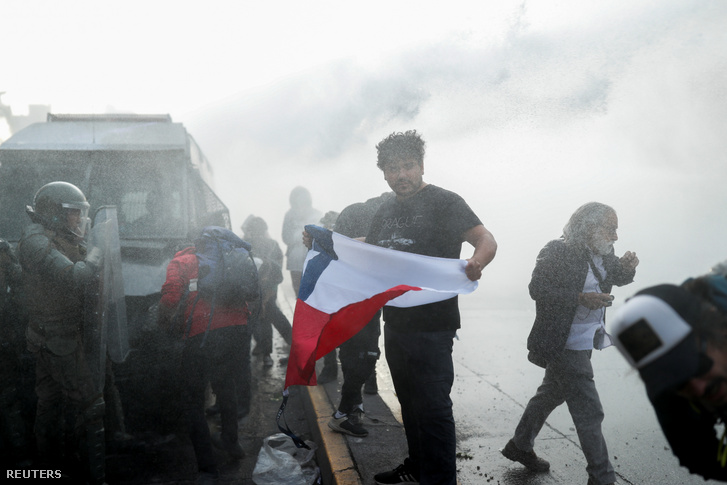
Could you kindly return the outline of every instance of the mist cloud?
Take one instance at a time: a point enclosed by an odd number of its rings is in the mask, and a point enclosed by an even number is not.
[[[528,300],[524,290],[536,253],[548,239],[555,238],[573,209],[592,199],[616,206],[623,228],[619,249],[643,253],[640,283],[678,281],[723,259],[723,226],[712,222],[720,219],[725,197],[719,185],[727,174],[725,129],[727,125],[727,31],[727,2],[662,2],[617,7],[590,23],[574,23],[556,27],[531,21],[530,4],[523,5],[501,32],[464,31],[369,59],[349,58],[311,68],[253,91],[243,92],[201,112],[190,128],[223,177],[221,189],[237,220],[267,204],[264,215],[275,228],[290,188],[301,183],[311,189],[317,208],[334,211],[387,190],[375,163],[375,143],[392,131],[417,128],[429,143],[426,180],[462,194],[495,234],[503,249],[488,271],[496,283],[485,292],[504,300],[513,296]]]
[[[663,8],[644,10],[625,17],[605,18],[596,31],[593,26],[574,26],[568,31],[546,32],[531,29],[527,21],[528,7],[521,8],[499,44],[479,42],[475,33],[458,34],[435,44],[417,46],[401,52],[386,53],[375,63],[358,62],[355,57],[315,67],[254,91],[242,93],[203,113],[205,119],[225,121],[216,124],[216,139],[236,144],[263,146],[282,159],[296,157],[324,162],[334,160],[353,147],[370,142],[369,138],[383,126],[396,123],[404,127],[414,126],[423,109],[436,105],[442,126],[450,124],[466,130],[496,129],[515,124],[554,126],[587,117],[602,116],[622,100],[613,97],[629,95],[621,83],[630,82],[634,74],[658,77],[661,70],[689,68],[677,74],[683,78],[680,86],[696,83],[709,84],[704,88],[724,90],[715,71],[725,69],[724,59],[715,67],[713,58],[670,59],[667,48],[686,53],[715,36],[724,41],[722,30],[716,23],[697,37],[683,25],[702,21],[720,7],[710,4],[700,8],[693,4],[675,4]],[[723,99],[721,104],[705,114],[723,124]],[[648,109],[649,99],[633,100],[638,108]]]

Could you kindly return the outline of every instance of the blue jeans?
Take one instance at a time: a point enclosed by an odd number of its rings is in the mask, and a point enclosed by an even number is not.
[[[450,395],[454,377],[452,353],[454,330],[433,332],[400,332],[385,324],[385,353],[401,409],[409,451],[407,463],[422,485],[456,485],[456,435]]]

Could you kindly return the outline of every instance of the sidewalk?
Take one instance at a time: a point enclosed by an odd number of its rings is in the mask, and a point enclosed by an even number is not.
[[[312,387],[292,386],[291,392],[297,388],[301,391],[301,400],[305,408],[305,420],[312,440],[318,444],[316,458],[321,471],[322,485],[375,485],[373,477],[376,473],[392,469],[400,464],[406,456],[406,440],[400,419],[389,408],[397,409],[396,401],[385,360],[381,357],[377,364],[377,371],[379,394],[372,395],[368,394],[363,395],[365,413],[362,424],[370,432],[366,438],[357,438],[332,431],[327,425],[340,399],[340,389],[343,376],[338,365],[338,380]],[[280,307],[292,321],[294,302],[291,292],[281,291],[279,299]],[[322,366],[322,358],[317,364],[318,371]]]
[[[364,395],[365,418],[364,425],[370,431],[367,438],[356,438],[333,432],[327,425],[339,400],[341,374],[339,368],[339,381],[313,387],[292,386],[284,417],[289,428],[300,438],[317,443],[316,462],[321,469],[322,485],[374,485],[373,474],[396,467],[403,459],[406,446],[403,428],[389,409],[380,395]],[[176,429],[163,436],[132,428],[135,440],[124,448],[107,451],[107,482],[112,485],[189,485],[197,483],[196,463],[191,443],[184,429]],[[276,423],[276,416],[281,405],[286,366],[280,359],[287,356],[289,349],[275,331],[273,357],[274,367],[264,367],[260,358],[252,356],[252,399],[250,414],[240,421],[239,436],[245,455],[242,460],[229,460],[224,453],[218,452],[218,459],[222,464],[219,484],[253,485],[252,475],[264,438],[280,432]],[[281,291],[279,302],[281,308],[292,322],[293,305],[292,292]],[[387,379],[388,373],[380,360],[379,365],[383,375],[378,384],[383,395],[390,400],[394,397]],[[219,430],[219,421],[213,417],[208,419],[212,433]],[[213,396],[207,405],[214,402]]]
[[[315,441],[319,446],[317,458],[322,474],[324,485],[375,485],[373,477],[376,473],[392,469],[400,464],[406,456],[406,440],[403,427],[379,394],[373,395],[363,394],[365,414],[361,423],[370,432],[366,438],[357,438],[332,431],[327,425],[340,399],[341,373],[339,368],[339,380],[325,384],[307,388],[306,413],[307,420]],[[385,395],[391,391],[381,389],[381,394]]]
[[[127,447],[117,450],[107,450],[107,482],[111,485],[190,485],[197,482],[197,467],[191,443],[184,429],[177,429],[164,436],[132,430],[135,440]],[[223,452],[217,452],[218,461],[222,463],[219,484],[253,485],[252,475],[264,438],[279,432],[275,418],[281,404],[285,367],[277,363],[284,349],[277,342],[273,357],[276,363],[273,367],[264,367],[260,359],[252,357],[252,397],[250,413],[239,422],[239,439],[245,454],[242,460],[230,460]],[[309,426],[311,420],[306,413],[308,397],[307,389],[297,386],[290,389],[290,395],[285,413],[286,422],[293,431],[305,440],[313,438]],[[212,432],[219,430],[219,420],[211,417],[208,421]]]

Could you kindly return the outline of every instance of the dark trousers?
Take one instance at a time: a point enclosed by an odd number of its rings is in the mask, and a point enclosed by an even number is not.
[[[246,326],[243,335],[244,342],[242,348],[242,366],[238,371],[235,383],[238,409],[238,417],[242,414],[246,415],[250,411],[252,391],[252,373],[250,357],[251,340],[252,336],[250,327]]]
[[[270,355],[272,353],[273,331],[273,327],[277,330],[286,343],[290,344],[292,341],[292,327],[290,322],[277,305],[276,297],[270,297],[263,305],[253,325],[253,336],[256,342],[256,349],[260,349],[258,353]]]
[[[238,436],[236,381],[244,365],[243,358],[249,355],[249,335],[247,326],[233,326],[215,330],[209,332],[204,346],[200,348],[204,335],[198,335],[186,340],[183,352],[181,370],[185,383],[182,397],[189,426],[189,432],[200,471],[215,471],[217,467],[204,408],[205,402],[205,391],[209,381],[216,394],[221,418],[222,440],[231,443],[237,442]]]
[[[565,402],[572,417],[587,464],[586,470],[595,483],[611,483],[616,480],[615,473],[609,459],[606,443],[602,433],[601,425],[604,418],[604,412],[595,386],[593,370],[591,363],[591,350],[564,350],[558,360],[548,363],[542,383],[527,405],[515,432],[513,440],[518,448],[529,451],[533,449],[535,439],[548,417],[556,407]]]
[[[63,427],[58,424],[63,422],[63,414],[72,421],[68,423],[68,428],[72,429],[73,449],[82,444],[87,408],[102,395],[95,389],[92,377],[79,342],[77,350],[65,356],[59,356],[46,349],[38,349],[34,352],[36,357],[36,384],[35,389],[38,400],[34,429],[39,455],[43,458],[55,459],[61,453],[63,436]]]
[[[380,333],[380,311],[362,330],[340,346],[338,355],[343,375],[343,382],[341,390],[341,399],[338,409],[341,413],[350,413],[357,405],[362,404],[362,387],[375,368],[380,352],[378,345]]]
[[[385,324],[385,351],[397,397],[400,403],[409,451],[409,462],[415,474],[418,470],[420,485],[456,485],[456,435],[450,395],[454,377],[452,350],[455,331],[423,332],[400,332]]]

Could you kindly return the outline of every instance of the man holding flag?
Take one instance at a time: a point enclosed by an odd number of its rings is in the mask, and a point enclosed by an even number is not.
[[[292,385],[316,385],[315,362],[360,331],[383,306],[386,356],[401,409],[410,454],[399,467],[375,476],[377,484],[414,483],[456,485],[456,435],[450,393],[454,378],[452,355],[453,340],[460,323],[457,295],[473,292],[485,266],[495,257],[497,245],[492,235],[459,195],[423,182],[425,143],[416,131],[392,134],[377,145],[378,165],[395,196],[383,203],[372,220],[366,244],[316,226],[305,226],[303,242],[309,249],[294,314],[293,337],[282,405],[278,415],[279,421],[284,410],[288,387]],[[472,258],[459,260],[462,244],[465,240],[475,248]],[[281,428],[299,444],[300,440],[288,429]]]
[[[385,306],[383,311],[386,356],[401,409],[410,455],[394,470],[376,474],[375,479],[378,484],[414,483],[448,485],[456,485],[456,435],[450,393],[454,378],[452,355],[453,339],[460,323],[457,295],[444,300],[408,307]],[[393,133],[377,145],[377,164],[396,197],[385,202],[375,216],[366,242],[390,249],[440,258],[459,259],[462,242],[466,241],[475,247],[474,254],[467,261],[464,271],[469,280],[479,280],[483,269],[495,256],[497,243],[460,195],[423,182],[425,143],[416,130],[403,133]]]

